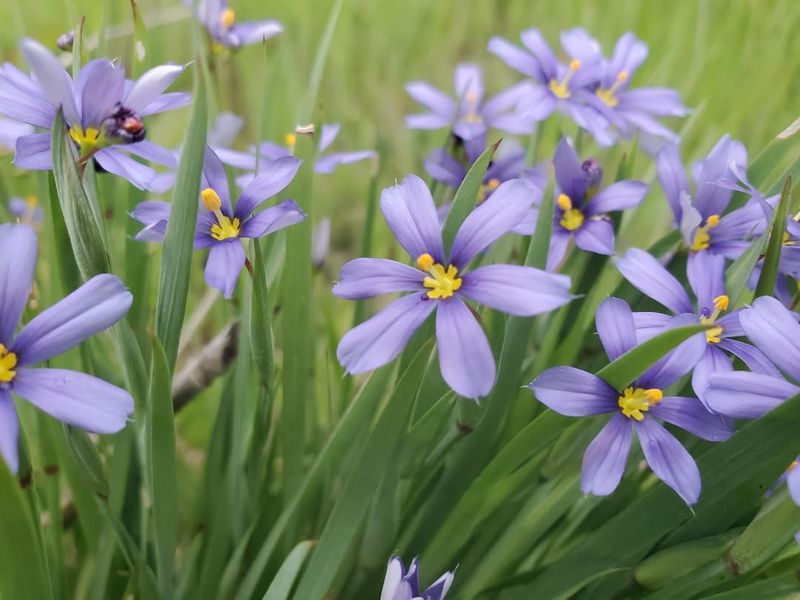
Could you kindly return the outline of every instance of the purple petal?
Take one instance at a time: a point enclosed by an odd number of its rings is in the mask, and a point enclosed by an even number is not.
[[[172,64],[165,64],[153,68],[144,73],[134,84],[127,96],[125,100],[126,106],[137,112],[141,112],[160,96],[174,81],[184,70],[184,66]]]
[[[394,600],[397,598],[413,597],[413,592],[407,582],[403,581],[405,574],[405,570],[401,560],[397,557],[393,555],[388,562],[385,577],[382,588],[380,600]]]
[[[334,285],[333,292],[337,296],[348,299],[361,299],[368,298],[383,294],[418,290],[423,292],[422,281],[424,273],[407,265],[389,259],[371,258],[359,258],[346,263],[342,268],[339,282]]]
[[[245,22],[235,24],[229,29],[225,38],[233,48],[258,43],[282,33],[284,29],[280,22],[273,20],[261,20],[263,21]]]
[[[409,129],[438,129],[450,126],[453,123],[451,119],[434,114],[428,113],[420,114],[406,115],[405,120],[405,127]]]
[[[665,389],[687,373],[701,360],[708,344],[705,333],[701,332],[690,337],[657,362],[640,377],[638,381],[641,387]],[[673,318],[668,325],[668,328],[698,324],[697,316],[690,314],[684,314]]]
[[[531,188],[521,180],[515,179],[501,184],[489,197],[469,214],[462,224],[453,242],[450,262],[460,268],[465,267],[474,257],[512,229],[526,216],[532,205],[533,197]]]
[[[437,345],[442,376],[449,386],[460,395],[466,398],[476,399],[486,395],[491,391],[496,374],[494,359],[487,339],[481,327],[467,306],[459,298],[453,298],[439,301],[436,320]]]
[[[275,206],[267,208],[258,213],[244,222],[240,232],[240,237],[245,238],[258,238],[303,221],[308,216],[293,200],[289,199]]]
[[[221,203],[221,211],[226,215],[231,215],[233,211],[228,180],[224,167],[221,161],[214,151],[210,148],[206,147],[204,156],[203,173],[203,179],[202,188],[212,188],[219,196]],[[248,216],[252,209],[246,212],[242,210],[236,214],[241,217]]]
[[[566,138],[562,138],[556,149],[553,160],[555,174],[560,192],[568,196],[576,204],[582,202],[586,194],[588,181],[587,174],[582,167],[581,162],[577,154]]]
[[[261,202],[283,190],[292,180],[300,167],[301,161],[291,156],[278,159],[267,164],[263,170],[244,188],[237,202],[235,213],[241,218],[247,217]]]
[[[19,137],[16,142],[16,150],[14,162],[17,168],[35,170],[48,170],[52,169],[51,135],[48,133],[33,133],[35,134],[26,135]]]
[[[756,419],[777,406],[784,401],[800,393],[800,388],[782,379],[766,375],[742,371],[716,374],[709,377],[709,383],[704,395],[704,400],[715,413],[735,418]]]
[[[216,117],[212,130],[208,132],[207,143],[212,148],[216,146],[224,147],[228,147],[234,144],[244,125],[244,119],[230,112],[223,112]]]
[[[454,121],[456,113],[456,104],[449,96],[427,83],[420,81],[413,81],[406,84],[405,88],[408,94],[417,102],[422,105],[435,115],[445,120],[449,123]]]
[[[549,78],[555,77],[557,69],[557,60],[549,45],[541,34],[538,29],[530,28],[521,32],[520,37],[524,46],[528,48],[538,60],[542,74]]]
[[[565,366],[559,366],[547,370],[534,380],[529,386],[538,400],[556,412],[568,416],[588,416],[616,411],[619,393],[604,381],[594,375],[573,367]]]
[[[191,94],[182,92],[164,93],[150,103],[138,113],[142,117],[165,112],[183,107],[189,105],[192,99]]]
[[[350,330],[341,340],[337,349],[337,357],[348,373],[355,374],[373,370],[390,362],[402,351],[411,337],[436,307],[437,303],[428,299],[426,295],[414,293],[397,299],[372,318]]]
[[[646,58],[648,53],[647,45],[641,41],[631,32],[627,32],[620,37],[615,45],[614,51],[609,65],[608,65],[611,76],[615,78],[619,72],[626,71],[629,75],[636,71]]]
[[[423,181],[415,175],[408,175],[402,183],[385,189],[381,194],[380,203],[385,220],[400,244],[414,260],[426,253],[431,254],[435,262],[443,263],[444,253],[436,208],[429,190]]]
[[[780,373],[773,363],[768,359],[764,353],[749,344],[735,340],[723,338],[719,344],[719,347],[729,352],[742,360],[751,371],[775,377],[780,377]]]
[[[69,125],[80,124],[81,120],[76,104],[73,89],[73,82],[57,58],[44,46],[29,38],[25,38],[20,42],[20,47],[35,77],[43,92],[56,107],[62,107],[65,119]]]
[[[38,249],[38,244],[35,232],[28,224],[5,224],[0,226],[0,256],[4,257],[0,262],[0,344],[9,347],[32,288]]]
[[[560,37],[561,44],[569,57],[580,59],[584,65],[595,62],[602,57],[602,51],[598,42],[586,32],[586,30],[580,27],[575,27],[561,32]]]
[[[651,255],[645,251],[637,248],[630,248],[622,257],[615,260],[616,265],[623,276],[635,287],[676,314],[692,312],[692,305],[685,290],[675,277],[671,274]]]
[[[698,399],[685,397],[664,397],[660,403],[650,409],[649,414],[683,429],[704,440],[717,442],[726,440],[732,436],[734,431],[730,421],[714,413],[708,411]]]
[[[600,214],[612,211],[617,211],[624,210],[638,206],[648,191],[648,186],[644,182],[629,180],[614,183],[601,191],[589,201],[587,208],[591,208],[591,214]]]
[[[314,166],[314,172],[319,173],[328,174],[333,172],[337,166],[347,164],[353,164],[364,160],[377,158],[377,152],[370,150],[361,150],[346,152],[332,153],[317,160]]]
[[[620,97],[620,104],[625,110],[636,111],[643,113],[660,116],[686,116],[690,112],[684,105],[677,91],[669,88],[651,87],[645,87],[627,91]]]
[[[581,489],[583,493],[604,496],[611,494],[617,487],[624,472],[631,445],[631,420],[617,412],[588,446],[584,455],[581,473]]]
[[[697,307],[700,314],[708,316],[714,312],[715,308],[714,300],[725,294],[724,270],[725,266],[725,258],[720,255],[713,255],[708,252],[694,252],[689,254],[687,266],[687,275],[690,286],[697,298]]]
[[[424,164],[426,170],[434,180],[456,188],[460,185],[466,174],[466,168],[454,158],[442,147],[431,152],[426,158]]]
[[[108,274],[102,274],[92,278],[66,297],[38,315],[27,324],[13,343],[12,350],[17,354],[20,365],[26,365],[46,360],[64,352],[92,336],[107,329],[124,317],[132,304],[132,296],[118,277]]]
[[[145,225],[150,225],[162,221],[168,220],[171,212],[171,204],[163,201],[148,200],[138,204],[130,214],[133,218]]]
[[[84,128],[101,126],[105,120],[113,114],[116,106],[122,99],[125,88],[125,74],[123,68],[116,68],[112,62],[106,59],[95,59],[86,64],[81,70],[76,81],[76,92],[81,104],[82,125]]]
[[[694,460],[681,443],[654,420],[645,418],[642,422],[636,422],[636,429],[645,458],[653,471],[661,480],[675,491],[690,506],[696,503],[699,498],[701,489],[700,473]]]
[[[576,245],[584,251],[605,255],[613,255],[615,242],[613,227],[610,221],[604,218],[590,218],[584,222],[582,226],[574,232]]]
[[[115,146],[100,149],[94,156],[94,158],[106,172],[112,173],[125,179],[131,183],[137,188],[145,190],[149,189],[156,173],[153,169],[141,163],[126,155]]]
[[[768,296],[762,296],[754,301],[753,305],[749,308],[739,312],[739,322],[752,343],[765,354],[773,363],[796,379],[800,379],[800,327],[795,316],[776,299]]]
[[[793,465],[790,469],[786,479],[787,481],[787,486],[792,499],[796,504],[800,505],[800,469],[797,468],[797,465]]]
[[[570,293],[570,277],[552,273],[526,266],[506,265],[489,265],[477,269],[464,275],[460,293],[479,303],[499,311],[518,316],[531,316],[551,311],[571,301],[573,297]]]
[[[18,139],[24,136],[32,134],[35,131],[33,127],[24,123],[20,123],[6,119],[0,118],[0,153],[6,149],[14,151]],[[0,109],[0,114],[3,112]]]
[[[557,226],[552,230],[546,268],[549,271],[554,271],[561,263],[566,255],[569,244],[572,238],[572,234],[559,226]]]
[[[522,97],[518,106],[519,118],[526,122],[529,121],[538,122],[546,120],[551,116],[557,105],[557,100],[547,87],[541,86],[536,86],[529,88],[526,94]]]
[[[69,370],[59,369],[33,369],[25,368],[18,371],[13,383],[14,392],[61,422],[93,432],[109,434],[117,432],[123,428],[134,409],[133,399],[127,391],[95,377]]]
[[[720,182],[732,177],[731,164],[737,164],[746,167],[747,159],[746,151],[741,143],[724,136],[712,149],[706,158],[701,162],[697,171],[697,186],[694,199],[694,204],[705,220],[712,214],[722,215],[729,202],[733,192],[730,189],[719,185]]]
[[[146,140],[143,141],[119,146],[120,150],[131,153],[144,159],[176,170],[178,166],[178,157],[176,153]]]
[[[334,141],[338,135],[341,127],[339,123],[334,123],[332,124],[327,124],[322,126],[322,127],[318,152],[323,153]]]
[[[636,330],[633,314],[628,303],[621,299],[611,297],[606,300],[598,307],[596,315],[596,326],[601,341],[609,360],[613,361],[637,345]]]
[[[673,318],[669,315],[654,312],[645,311],[633,313],[634,322],[636,330],[637,342],[641,343],[661,333],[670,325]]]
[[[723,373],[732,371],[733,367],[731,361],[723,351],[712,344],[707,344],[705,351],[701,358],[694,367],[692,374],[692,388],[696,395],[702,400],[705,391],[708,386],[708,380],[710,376],[716,373]]]
[[[48,99],[38,91],[38,87],[33,91],[19,89],[7,83],[6,79],[2,77],[4,70],[0,74],[0,110],[0,114],[16,121],[50,130],[55,116],[55,109]],[[10,124],[4,124],[7,128]],[[31,132],[20,132],[22,134]]]
[[[16,474],[18,470],[18,448],[19,422],[12,398],[6,390],[0,390],[0,453],[5,461],[9,469],[12,473]]]
[[[539,78],[541,71],[538,61],[530,54],[516,45],[511,43],[504,39],[499,37],[494,37],[489,40],[487,49],[492,54],[498,57],[510,67],[526,75]]]
[[[514,110],[523,99],[533,93],[534,86],[528,81],[523,81],[508,88],[495,95],[486,102],[481,111],[487,126],[514,134],[521,135],[531,134],[533,127],[532,119],[523,119]]]
[[[463,103],[470,102],[475,105],[479,105],[484,95],[483,75],[480,66],[472,63],[462,63],[457,65],[454,74],[454,82],[456,95]]]
[[[232,295],[246,258],[241,242],[237,238],[213,244],[210,248],[204,274],[207,285],[222,292],[225,298],[230,299]]]

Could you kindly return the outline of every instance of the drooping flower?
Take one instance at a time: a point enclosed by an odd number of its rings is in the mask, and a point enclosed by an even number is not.
[[[0,73],[0,114],[12,119],[47,131],[22,136],[17,139],[15,163],[18,167],[35,170],[48,170],[52,168],[50,143],[52,126],[58,109],[62,108],[67,128],[81,163],[92,159],[104,170],[125,178],[139,188],[146,189],[156,173],[153,169],[133,159],[130,154],[163,165],[175,167],[174,154],[146,140],[147,131],[142,118],[186,105],[191,97],[185,93],[163,93],[185,68],[179,65],[161,65],[146,72],[135,82],[126,80],[123,68],[106,59],[95,59],[86,64],[73,80],[55,57],[45,47],[31,39],[21,41],[21,49],[34,75],[30,77],[9,64],[4,64]]]
[[[554,269],[564,259],[570,240],[574,238],[576,245],[584,251],[613,256],[615,249],[615,238],[613,224],[605,213],[637,207],[648,191],[648,186],[642,182],[631,180],[618,181],[601,190],[602,169],[596,160],[591,159],[581,162],[575,151],[566,139],[562,139],[557,148],[553,160],[555,175],[558,186],[551,243],[548,259],[548,269]]]
[[[449,571],[444,574],[425,590],[420,590],[418,558],[414,558],[407,571],[399,557],[393,556],[388,563],[385,577],[381,593],[380,600],[444,600],[452,584],[455,572]]]
[[[349,262],[342,268],[341,279],[333,289],[335,295],[349,299],[363,299],[394,292],[412,292],[396,300],[375,316],[348,332],[338,345],[337,356],[348,373],[360,373],[377,368],[393,360],[401,351],[414,333],[432,313],[436,311],[436,333],[441,373],[448,385],[460,395],[474,399],[486,395],[494,385],[495,363],[486,336],[464,299],[517,316],[531,316],[552,310],[570,301],[570,278],[529,267],[496,264],[465,271],[472,259],[519,223],[530,208],[530,188],[520,180],[507,181],[467,216],[456,235],[449,253],[445,252],[439,221],[430,191],[420,178],[410,175],[401,184],[385,189],[381,196],[381,207],[389,228],[415,263],[416,268],[389,259],[361,258]]]
[[[20,223],[25,223],[35,227],[41,224],[43,213],[42,208],[36,196],[30,195],[24,199],[17,197],[13,197],[9,200],[8,205],[9,212]]]
[[[668,309],[674,315],[681,316],[695,322],[713,326],[706,331],[706,346],[693,367],[692,384],[695,394],[705,402],[709,378],[715,373],[732,371],[733,367],[728,354],[738,357],[754,372],[777,376],[775,367],[760,349],[734,338],[745,336],[740,321],[741,309],[733,310],[723,315],[729,306],[729,298],[726,294],[724,275],[725,260],[723,256],[705,252],[697,253],[690,257],[687,266],[687,279],[696,299],[694,304],[680,282],[650,254],[638,248],[631,248],[621,257],[616,260],[616,266],[625,279],[644,294]],[[655,312],[634,312],[634,319],[638,338],[640,342],[664,330],[670,324],[670,316]]]
[[[597,376],[573,367],[563,366],[548,369],[529,385],[538,400],[559,414],[578,417],[611,413],[611,419],[589,445],[584,455],[581,476],[582,492],[601,496],[610,494],[616,489],[624,472],[634,430],[646,460],[653,472],[689,505],[693,505],[699,498],[701,487],[700,473],[692,457],[679,441],[659,423],[663,421],[681,428],[700,438],[711,441],[723,441],[732,435],[730,424],[724,419],[710,412],[695,398],[664,395],[664,390],[689,371],[702,353],[704,344],[702,337],[693,336],[623,389],[618,391]],[[614,360],[637,345],[634,315],[625,301],[610,297],[598,309],[596,320],[600,340],[610,360]],[[684,325],[691,322],[683,316],[674,318],[675,325]]]
[[[37,254],[37,239],[34,230],[28,225],[0,224],[0,298],[0,452],[9,468],[16,473],[18,466],[18,446],[19,422],[11,393],[22,398],[66,424],[97,433],[115,433],[123,428],[134,407],[133,399],[127,391],[93,376],[69,370],[50,368],[33,368],[34,364],[53,358],[110,327],[124,317],[132,304],[132,297],[118,277],[108,274],[95,276],[75,291],[28,322],[16,336],[15,331],[22,315],[32,288]]]
[[[694,195],[690,194],[690,187],[677,146],[667,143],[656,156],[656,165],[660,184],[672,209],[676,225],[680,228],[690,252],[708,251],[735,260],[748,248],[753,238],[763,233],[766,223],[764,201],[746,179],[747,154],[743,144],[724,135],[703,160],[693,165],[692,171],[696,184]],[[734,189],[738,189],[737,180],[744,182],[753,198],[744,206],[724,214],[731,200]],[[775,199],[766,199],[767,204]]]
[[[734,418],[751,419],[758,418],[787,399],[800,393],[800,387],[784,379],[779,372],[753,372],[733,371],[714,374],[709,377],[704,399],[715,412]],[[739,320],[741,328],[753,344],[757,348],[782,371],[787,374],[796,382],[800,382],[800,327],[797,314],[789,310],[775,298],[764,296],[756,299],[751,306],[740,311]]]
[[[284,32],[282,24],[275,20],[265,20],[246,22],[237,22],[236,13],[226,0],[182,0],[183,4],[194,10],[197,5],[195,16],[203,24],[212,40],[221,46],[231,49],[238,49],[243,46],[258,43]]]
[[[525,50],[499,37],[494,37],[489,41],[488,50],[497,56],[512,68],[531,78],[532,86],[525,88],[526,93],[518,106],[519,115],[522,120],[544,121],[555,111],[562,112],[571,118],[576,124],[590,133],[599,145],[607,146],[613,143],[614,137],[609,128],[609,122],[599,110],[587,102],[601,76],[599,47],[595,53],[578,56],[572,53],[573,48],[582,47],[575,40],[591,40],[585,31],[579,28],[567,30],[561,33],[561,43],[571,59],[566,65],[558,60],[545,39],[537,29],[531,28],[522,32],[520,36]]]
[[[304,220],[307,215],[291,200],[286,200],[277,205],[258,211],[266,199],[280,192],[291,182],[299,167],[300,161],[293,157],[284,157],[271,163],[243,189],[234,207],[223,165],[214,152],[207,147],[204,162],[202,189],[200,197],[201,208],[198,214],[194,245],[195,249],[210,248],[205,270],[205,280],[210,287],[220,290],[226,298],[230,298],[246,260],[242,239],[259,238]],[[164,238],[172,205],[166,202],[149,200],[138,204],[131,216],[146,226],[135,237],[141,241],[161,242]]]
[[[413,129],[431,129],[450,128],[455,137],[468,143],[474,140],[485,143],[485,136],[490,127],[514,134],[527,134],[532,132],[534,120],[521,118],[514,109],[523,96],[530,93],[530,83],[524,82],[513,86],[501,92],[484,102],[484,92],[483,75],[479,66],[471,63],[462,63],[456,67],[454,77],[455,98],[423,81],[413,81],[406,84],[406,90],[413,99],[428,110],[424,113],[406,116],[406,127]]]

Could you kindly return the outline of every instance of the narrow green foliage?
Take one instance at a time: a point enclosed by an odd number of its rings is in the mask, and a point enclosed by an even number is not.
[[[259,241],[253,239],[254,257],[252,294],[250,306],[251,311],[249,332],[251,340],[251,351],[258,375],[265,389],[272,390],[274,385],[274,364],[271,319],[270,311],[272,307],[269,299],[264,262]]]
[[[293,586],[308,555],[314,546],[314,541],[303,541],[296,546],[287,557],[281,566],[264,596],[262,600],[288,600]]]
[[[318,94],[324,72],[326,62],[343,4],[345,0],[336,0],[329,15],[325,28],[319,43],[312,68],[310,79],[305,100],[298,115],[298,122],[302,124],[308,122],[312,119],[315,109]]]
[[[765,259],[755,292],[756,297],[772,294],[775,287],[784,239],[787,215],[791,204],[792,178],[787,177],[770,231]]]

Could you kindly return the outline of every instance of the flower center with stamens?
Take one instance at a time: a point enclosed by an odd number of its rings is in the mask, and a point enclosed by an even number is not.
[[[654,406],[661,402],[663,398],[662,390],[655,388],[648,389],[627,387],[618,399],[618,405],[623,415],[627,417],[640,421],[644,420],[644,413]]]
[[[221,241],[226,239],[237,238],[240,232],[240,221],[237,217],[232,219],[221,212],[221,201],[218,194],[211,188],[206,188],[201,193],[201,198],[205,208],[215,215],[217,222],[210,227],[210,234],[212,238]]]
[[[14,378],[16,374],[15,368],[17,364],[17,358],[16,354],[7,350],[4,345],[0,344],[0,384],[6,384],[11,382]]]
[[[577,59],[573,59],[569,65],[569,69],[563,78],[559,81],[555,79],[550,79],[548,86],[549,90],[559,99],[566,99],[571,96],[568,85],[575,72],[581,67],[581,61]]]
[[[613,108],[619,104],[619,101],[615,94],[618,90],[620,86],[626,82],[628,78],[628,72],[624,70],[618,74],[614,83],[608,88],[598,88],[596,94],[608,107]]]
[[[694,240],[689,249],[696,252],[708,249],[710,245],[710,230],[711,230],[719,225],[720,219],[719,215],[714,215],[708,216],[708,218],[705,224],[697,228],[694,235]]]
[[[468,123],[474,123],[478,124],[483,123],[483,117],[477,113],[478,95],[474,92],[469,92],[465,97],[467,108],[466,114],[463,118],[464,121]]]
[[[423,279],[423,286],[431,290],[427,292],[427,297],[433,299],[446,299],[451,297],[462,286],[462,279],[457,277],[458,269],[453,265],[449,265],[446,270],[442,264],[436,263],[430,254],[426,253],[419,256],[417,260],[417,267],[430,275]]]
[[[563,214],[559,223],[565,230],[572,231],[579,229],[583,224],[584,220],[584,216],[580,209],[574,208],[571,200],[566,194],[560,194],[557,201],[558,207],[562,210]]]
[[[488,197],[493,192],[498,188],[500,184],[500,180],[496,178],[491,178],[486,182],[482,184],[479,190],[477,198],[477,204],[480,204],[485,201]]]
[[[227,6],[222,12],[220,16],[220,24],[223,28],[227,29],[233,26],[234,22],[235,24],[236,16],[235,11],[231,8]]]
[[[70,136],[79,148],[79,153],[81,157],[86,156],[100,146],[101,142],[101,134],[99,129],[92,127],[88,127],[84,130],[80,125],[74,125],[69,131]]]
[[[726,295],[722,295],[717,297],[713,300],[715,309],[709,317],[700,317],[700,322],[705,325],[715,325],[706,330],[706,334],[707,342],[713,344],[719,343],[724,330],[722,326],[716,324],[716,320],[722,312],[728,309],[729,303],[729,297]]]

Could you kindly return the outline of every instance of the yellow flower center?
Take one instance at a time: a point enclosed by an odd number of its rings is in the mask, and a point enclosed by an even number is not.
[[[570,92],[568,86],[570,81],[574,74],[581,66],[581,60],[575,59],[569,63],[569,69],[561,81],[554,79],[550,79],[548,86],[550,91],[559,99],[566,99],[570,97]]]
[[[231,27],[235,23],[236,17],[235,11],[232,8],[228,7],[223,10],[220,16],[220,24],[223,28],[227,29]]]
[[[483,118],[477,111],[478,95],[474,92],[469,92],[465,97],[467,108],[467,113],[463,118],[464,121],[468,123],[483,123]]]
[[[690,250],[695,252],[705,250],[710,246],[710,230],[718,226],[720,219],[719,215],[712,215],[708,217],[705,225],[698,227],[695,233],[693,242],[690,247]]]
[[[498,188],[500,184],[500,180],[496,178],[492,178],[487,182],[482,184],[479,190],[477,198],[477,204],[480,204],[485,201],[488,196]]]
[[[38,199],[35,195],[30,195],[26,197],[25,201],[28,208],[31,211],[35,210],[39,205]]]
[[[722,312],[728,309],[729,303],[729,297],[726,295],[722,295],[714,299],[714,303],[715,309],[710,316],[700,318],[700,323],[707,325],[715,325],[706,330],[706,334],[707,342],[713,344],[719,343],[724,330],[723,327],[716,324],[716,320]]]
[[[295,154],[297,137],[295,133],[286,133],[284,140],[290,154],[293,155]]]
[[[81,126],[76,125],[69,129],[69,135],[79,147],[79,153],[81,157],[85,157],[93,151],[102,145],[101,133],[99,129],[93,127],[89,127],[84,130]]]
[[[240,232],[240,221],[237,217],[232,219],[221,212],[221,200],[218,194],[211,188],[206,188],[201,193],[201,198],[205,208],[214,214],[218,222],[213,224],[210,229],[210,235],[217,240],[223,240],[238,237]]]
[[[12,381],[16,374],[15,368],[17,364],[17,357],[15,353],[9,351],[0,343],[0,383],[8,383]]]
[[[435,263],[431,255],[426,253],[419,256],[417,260],[417,266],[423,271],[431,275],[424,278],[423,283],[424,287],[430,289],[427,293],[428,298],[435,299],[446,299],[452,296],[462,286],[462,279],[457,277],[458,271],[454,265],[449,265],[446,271],[442,264]]]
[[[615,94],[618,90],[620,86],[626,82],[628,78],[628,72],[623,70],[618,74],[614,83],[608,88],[598,88],[596,94],[605,104],[611,108],[617,107],[619,101]]]
[[[574,208],[571,200],[566,194],[560,194],[558,198],[557,203],[563,214],[559,224],[565,229],[569,231],[573,231],[580,228],[584,221],[584,216],[580,209]]]
[[[663,394],[661,390],[654,388],[648,389],[627,387],[618,399],[618,404],[624,416],[640,421],[644,420],[644,413],[657,404],[663,399]]]

